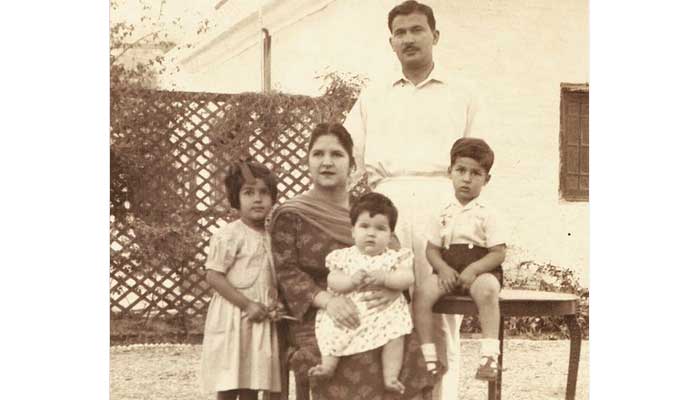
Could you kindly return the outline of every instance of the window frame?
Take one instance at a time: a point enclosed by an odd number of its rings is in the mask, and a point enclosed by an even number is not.
[[[566,170],[567,164],[567,147],[570,147],[567,141],[566,119],[568,115],[566,111],[567,100],[567,96],[583,93],[587,96],[585,120],[588,121],[589,117],[589,84],[561,83],[560,88],[560,132],[559,139],[560,143],[559,188],[560,199],[567,202],[588,202],[590,190],[590,167],[586,173],[582,173],[581,160],[581,149],[586,148],[590,151],[590,139],[584,145],[583,141],[584,133],[580,133],[577,148],[579,152],[578,168],[578,172],[574,174],[580,178],[585,176],[589,183],[586,189],[580,189],[580,182],[578,190],[569,189],[566,184],[566,179],[568,175],[572,175],[572,173]],[[588,134],[588,124],[586,124],[586,130]],[[588,152],[588,159],[590,159],[590,153]],[[581,117],[579,121],[584,120]]]

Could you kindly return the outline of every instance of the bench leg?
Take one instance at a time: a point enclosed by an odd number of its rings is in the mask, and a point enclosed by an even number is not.
[[[582,336],[580,327],[577,321],[576,315],[566,315],[565,320],[569,331],[570,339],[570,344],[569,365],[567,378],[566,395],[566,400],[574,400],[575,396],[579,363],[580,358],[581,342]]]
[[[502,373],[503,363],[504,341],[504,317],[501,317],[499,324],[499,332],[498,336],[499,342],[499,354],[498,359],[499,369],[497,375],[496,382],[488,382],[488,400],[501,400],[502,390]]]
[[[504,339],[504,318],[502,315],[499,322],[499,351],[498,362],[499,368],[497,376],[497,392],[496,399],[501,400],[502,392],[502,373],[503,369]]]

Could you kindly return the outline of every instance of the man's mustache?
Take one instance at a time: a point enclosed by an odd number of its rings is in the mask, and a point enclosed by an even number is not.
[[[416,48],[418,47],[410,46],[411,45],[404,47],[403,52],[413,51],[417,51],[420,49]]]

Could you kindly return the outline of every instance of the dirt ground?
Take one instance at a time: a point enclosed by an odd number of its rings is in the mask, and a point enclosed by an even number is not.
[[[216,396],[202,394],[199,388],[199,373],[201,345],[144,345],[114,346],[110,348],[110,400],[211,400]],[[507,339],[504,353],[503,398],[511,400],[537,400],[564,399],[569,345],[566,340],[535,340]],[[459,400],[485,399],[487,384],[471,379],[477,363],[478,341],[471,339],[462,339],[462,372]],[[589,396],[589,342],[583,341],[576,396],[576,400],[587,400]]]

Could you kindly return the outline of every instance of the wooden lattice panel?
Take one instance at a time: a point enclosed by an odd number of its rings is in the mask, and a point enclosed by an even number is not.
[[[307,142],[313,126],[331,113],[332,107],[322,101],[299,96],[282,98],[280,105],[261,104],[260,109],[246,108],[244,104],[257,101],[262,95],[251,94],[233,95],[148,91],[134,97],[112,92],[112,114],[123,116],[111,122],[113,172],[111,177],[110,228],[111,248],[110,269],[111,311],[115,313],[182,314],[193,316],[204,315],[211,292],[204,280],[203,269],[209,238],[221,226],[237,217],[226,200],[221,181],[224,169],[242,154],[251,156],[274,171],[279,177],[279,199],[283,201],[307,190],[310,182],[305,163]],[[144,257],[144,247],[158,247],[158,228],[171,220],[181,221],[178,229],[195,238],[190,256],[178,264],[172,262],[166,249],[152,257]],[[143,157],[123,162],[140,162],[137,179],[120,176],[123,159],[114,156],[115,147],[125,144],[145,153]],[[156,193],[159,204],[153,204],[148,195]],[[138,182],[139,188],[130,187],[130,182]],[[125,137],[136,137],[126,142]]]

